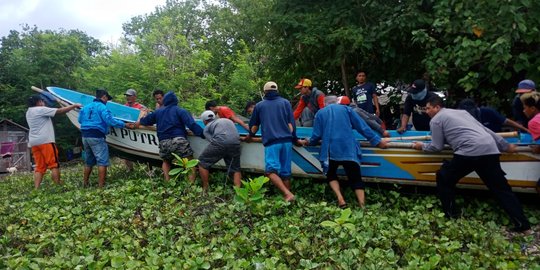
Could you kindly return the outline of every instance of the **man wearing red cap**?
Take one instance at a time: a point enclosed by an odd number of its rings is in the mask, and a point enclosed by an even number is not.
[[[341,192],[337,174],[337,170],[339,166],[343,167],[348,178],[347,184],[354,190],[359,206],[363,208],[365,204],[365,184],[362,179],[360,166],[361,160],[361,149],[355,137],[351,135],[354,129],[365,137],[371,145],[383,148],[387,148],[387,143],[369,128],[366,124],[350,107],[338,105],[337,96],[326,96],[325,101],[326,107],[316,115],[311,138],[302,142],[303,145],[315,145],[321,143],[319,156],[318,158],[331,188],[334,192],[338,201],[338,206],[342,208],[347,208],[345,200]]]
[[[523,94],[532,92],[536,90],[534,81],[527,79],[519,82],[517,89],[515,92],[517,94],[514,99],[512,105],[512,110],[515,121],[522,125],[526,128],[528,127],[528,117],[524,114],[523,109],[524,109],[520,98]]]
[[[324,108],[324,99],[325,95],[321,91],[316,88],[312,86],[312,81],[308,79],[304,78],[294,87],[299,90],[302,95],[297,107],[293,113],[295,121],[296,120],[300,119],[299,124],[301,126],[308,127],[312,127],[314,118],[318,110]]]

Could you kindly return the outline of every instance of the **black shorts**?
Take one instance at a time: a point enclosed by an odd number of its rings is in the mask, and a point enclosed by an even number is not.
[[[361,175],[361,171],[360,167],[358,163],[354,161],[343,161],[329,160],[329,167],[327,173],[327,182],[338,180],[337,171],[338,167],[341,165],[344,169],[348,179],[348,181],[340,181],[340,185],[344,185],[349,186],[354,190],[359,189],[365,189],[365,184],[362,179]]]
[[[229,173],[238,172],[240,171],[240,152],[241,152],[239,144],[228,145],[224,145],[216,143],[210,143],[202,152],[199,157],[199,166],[208,169],[220,160],[223,159],[225,163]]]

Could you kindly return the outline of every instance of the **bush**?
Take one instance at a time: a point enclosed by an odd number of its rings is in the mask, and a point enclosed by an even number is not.
[[[175,186],[167,185],[159,175],[148,174],[145,166],[138,166],[135,172],[128,174],[121,165],[113,165],[110,170],[106,189],[82,188],[82,167],[63,168],[64,187],[51,185],[48,179],[40,190],[33,191],[31,174],[13,176],[0,183],[0,268],[28,268],[35,269],[52,268],[75,269],[125,268],[129,269],[162,268],[202,269],[217,268],[252,268],[265,269],[300,268],[304,269],[325,268],[358,269],[407,268],[446,268],[459,269],[482,268],[534,268],[540,266],[539,252],[527,254],[528,248],[539,244],[535,236],[512,235],[508,237],[503,227],[509,223],[505,214],[488,199],[468,201],[465,205],[466,218],[451,221],[443,217],[437,198],[432,195],[410,195],[391,190],[367,189],[367,209],[354,208],[342,211],[334,205],[332,192],[323,185],[313,185],[309,179],[294,179],[292,185],[298,200],[293,204],[284,203],[278,192],[273,195],[271,188],[264,199],[258,201],[256,215],[234,200],[235,192],[230,184],[222,184],[216,179],[211,184],[209,193],[203,197],[201,187],[181,180]],[[540,209],[530,206],[525,209],[532,222],[538,223]],[[225,179],[224,173],[213,173],[214,177]],[[347,198],[354,198],[354,193],[346,192]]]

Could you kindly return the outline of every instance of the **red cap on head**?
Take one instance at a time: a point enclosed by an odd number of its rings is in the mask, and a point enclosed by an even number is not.
[[[340,104],[345,105],[349,105],[351,102],[348,96],[340,96],[339,98],[338,96],[337,103]]]

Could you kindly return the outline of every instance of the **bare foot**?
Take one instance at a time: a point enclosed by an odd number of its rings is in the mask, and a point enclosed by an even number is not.
[[[294,194],[290,193],[290,194],[284,196],[284,200],[288,202],[291,202],[295,200],[295,198]]]

